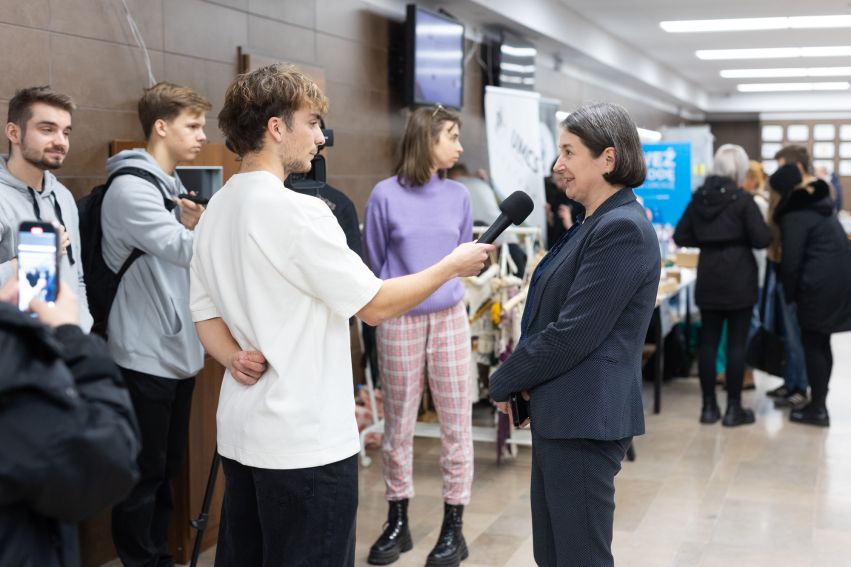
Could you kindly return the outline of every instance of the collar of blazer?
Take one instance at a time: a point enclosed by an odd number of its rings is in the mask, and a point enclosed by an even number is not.
[[[587,218],[572,236],[570,241],[562,248],[559,258],[547,267],[537,283],[533,300],[533,313],[529,320],[530,327],[541,308],[541,297],[552,275],[557,272],[566,259],[571,256],[576,247],[584,241],[587,235],[606,213],[619,207],[637,201],[633,189],[624,187],[601,204],[591,217]]]

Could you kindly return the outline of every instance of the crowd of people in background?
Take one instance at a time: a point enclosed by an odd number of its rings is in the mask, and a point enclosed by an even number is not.
[[[729,427],[755,423],[754,412],[740,403],[745,374],[752,376],[753,369],[746,369],[746,353],[759,325],[766,325],[783,338],[783,385],[767,392],[779,407],[791,407],[790,421],[817,426],[829,426],[830,420],[826,405],[829,378],[832,370],[831,333],[851,330],[851,250],[847,236],[835,213],[842,194],[839,184],[812,175],[812,164],[806,147],[789,145],[776,152],[778,168],[766,182],[761,164],[749,160],[742,147],[728,144],[717,149],[710,177],[695,192],[673,235],[679,246],[700,247],[695,296],[701,315],[699,371],[703,401],[699,422],[710,425],[721,418],[715,394],[717,353],[724,323],[727,331],[725,384],[727,391],[727,405],[722,422]]]

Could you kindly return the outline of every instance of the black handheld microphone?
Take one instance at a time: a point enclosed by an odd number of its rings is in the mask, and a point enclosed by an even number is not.
[[[477,241],[478,243],[491,244],[512,224],[519,225],[530,215],[534,208],[534,203],[527,193],[521,190],[514,192],[501,202],[499,206],[501,213],[494,222]]]

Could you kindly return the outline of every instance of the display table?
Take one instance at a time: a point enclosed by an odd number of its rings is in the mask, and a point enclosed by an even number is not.
[[[696,270],[691,268],[678,268],[679,280],[671,288],[660,284],[660,291],[657,298],[648,335],[652,338],[652,342],[655,346],[653,374],[654,388],[654,395],[653,414],[659,414],[661,410],[661,391],[664,374],[664,340],[678,321],[685,321],[686,327],[690,328],[694,286],[696,279]]]

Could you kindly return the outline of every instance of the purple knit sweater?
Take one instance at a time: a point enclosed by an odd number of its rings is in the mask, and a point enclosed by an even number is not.
[[[369,266],[378,277],[385,279],[416,273],[436,263],[460,244],[472,240],[472,216],[468,190],[463,185],[451,180],[441,180],[436,174],[423,186],[408,188],[402,187],[395,176],[379,182],[374,188],[367,202],[364,220],[364,242]],[[453,306],[463,298],[463,288],[459,279],[455,278],[442,286],[434,293],[407,314],[418,315],[436,312]]]

